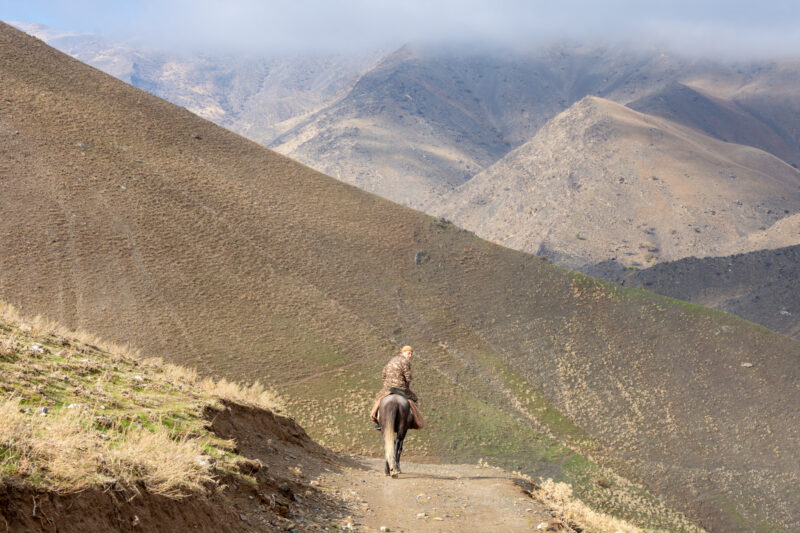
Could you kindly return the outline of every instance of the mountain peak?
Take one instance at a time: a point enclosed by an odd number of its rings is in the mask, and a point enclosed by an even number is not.
[[[552,119],[529,141],[459,188],[454,196],[433,207],[434,211],[451,219],[486,238],[531,252],[549,254],[573,266],[613,259],[632,266],[646,266],[656,262],[690,256],[719,255],[726,252],[745,235],[762,230],[800,209],[800,174],[780,160],[757,149],[723,142],[663,118],[645,115],[617,103],[589,95]]]

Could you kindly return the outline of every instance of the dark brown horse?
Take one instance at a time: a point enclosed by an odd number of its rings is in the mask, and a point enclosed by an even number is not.
[[[385,450],[385,474],[397,478],[400,473],[399,463],[406,431],[411,428],[413,423],[413,417],[409,402],[402,394],[390,394],[381,400],[378,413]]]

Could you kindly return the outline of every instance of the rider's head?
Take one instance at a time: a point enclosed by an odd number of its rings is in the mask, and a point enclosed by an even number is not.
[[[408,359],[410,359],[413,354],[414,351],[412,347],[407,345],[407,346],[402,347],[401,354]]]

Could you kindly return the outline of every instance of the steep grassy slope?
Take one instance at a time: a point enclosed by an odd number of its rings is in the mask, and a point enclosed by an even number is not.
[[[404,342],[416,346],[415,383],[430,428],[411,435],[406,453],[469,460],[485,457],[532,473],[569,480],[583,500],[647,526],[691,530],[681,516],[647,492],[645,487],[712,530],[788,529],[800,521],[794,494],[798,489],[798,344],[738,319],[643,292],[619,290],[555,267],[538,258],[488,243],[461,229],[342,184],[81,64],[4,25],[0,29],[0,136],[0,238],[0,295],[28,313],[42,313],[72,327],[90,327],[105,337],[138,345],[145,353],[196,366],[202,373],[275,383],[309,433],[340,449],[376,452],[378,442],[366,416],[384,363]],[[613,491],[596,484],[599,476],[612,481]],[[635,482],[613,475],[608,466]]]
[[[571,496],[571,487],[548,479],[540,486],[531,478],[482,463],[475,465],[423,465],[403,462],[404,473],[399,480],[383,476],[381,459],[350,458],[335,454],[315,444],[292,419],[277,415],[276,396],[259,385],[247,388],[224,380],[200,379],[193,370],[141,357],[127,347],[113,346],[84,332],[69,331],[55,323],[20,317],[12,307],[0,301],[0,518],[7,531],[83,533],[90,531],[179,531],[226,532],[303,531],[377,530],[380,524],[392,524],[391,529],[453,532],[486,528],[517,529],[544,522],[563,532],[641,533],[641,529],[592,510]],[[434,512],[433,525],[414,516],[421,506]],[[446,516],[446,523],[438,523],[436,516]]]
[[[640,266],[690,256],[726,255],[745,245],[742,237],[759,232],[800,211],[800,173],[785,162],[760,150],[720,141],[670,121],[640,113],[606,100],[588,97],[550,121],[534,138],[458,189],[453,195],[427,208],[483,236],[524,251],[550,255],[561,262],[575,266],[614,258],[625,265]],[[794,244],[798,236],[793,234],[784,236]]]

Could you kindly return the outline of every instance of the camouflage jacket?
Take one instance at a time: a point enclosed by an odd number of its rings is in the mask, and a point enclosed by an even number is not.
[[[412,378],[410,362],[401,354],[392,358],[386,365],[383,370],[382,377],[384,390],[387,391],[391,388],[398,388],[408,393],[411,398],[416,401],[416,395],[410,391],[409,385]]]

